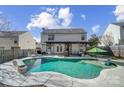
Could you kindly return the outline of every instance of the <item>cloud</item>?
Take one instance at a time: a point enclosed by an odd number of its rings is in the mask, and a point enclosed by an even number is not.
[[[59,8],[46,8],[46,12],[51,13],[49,14],[55,15],[58,9]]]
[[[68,27],[72,21],[72,13],[70,12],[70,8],[68,7],[66,8],[60,8],[59,10],[56,8],[46,8],[46,11],[42,12],[39,14],[34,15],[32,16],[30,21],[27,25],[27,29],[30,30],[33,28],[43,28],[43,27],[47,28],[51,28],[64,27]],[[59,13],[56,13],[57,12]]]
[[[7,20],[5,18],[2,11],[0,11],[0,25],[1,25],[5,24]]]
[[[83,20],[86,20],[86,15],[82,14],[81,17]]]
[[[5,23],[3,19],[0,19],[0,25],[4,24]]]
[[[59,11],[59,13],[58,18],[61,19],[62,19],[62,21],[61,25],[66,27],[69,26],[72,20],[72,13],[70,13],[70,8],[68,7],[66,8],[61,8]]]
[[[55,11],[55,8],[46,8],[47,13],[48,12],[52,12]]]
[[[0,14],[3,14],[2,10],[1,12],[0,10]]]
[[[116,17],[116,21],[119,22],[124,22],[124,6],[122,5],[118,6],[116,6],[116,8],[113,12]]]
[[[37,41],[35,42],[40,42],[40,37],[32,37]]]
[[[31,18],[31,22],[29,24],[28,22],[27,29],[31,30],[31,28],[44,28],[42,27],[48,28],[57,27],[58,23],[57,25],[57,19],[55,18],[54,17],[52,14],[45,12],[43,12],[38,15],[33,15],[35,16]]]
[[[100,30],[100,25],[94,25],[92,28],[93,33],[98,33]]]

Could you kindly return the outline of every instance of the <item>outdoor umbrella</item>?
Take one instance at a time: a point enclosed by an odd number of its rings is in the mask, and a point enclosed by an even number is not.
[[[95,53],[103,53],[108,51],[95,47],[91,49],[86,52]]]
[[[91,49],[86,52],[93,56],[95,56],[98,55],[96,56],[101,55],[106,55],[107,51],[96,47],[95,47]]]

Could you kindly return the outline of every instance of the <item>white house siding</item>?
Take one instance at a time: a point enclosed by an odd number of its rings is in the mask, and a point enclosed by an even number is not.
[[[113,45],[119,44],[119,40],[121,39],[120,36],[120,26],[115,25],[113,24],[109,24],[109,25],[106,30],[104,34],[103,35],[103,36],[108,35],[112,36],[114,39],[114,44]],[[104,45],[102,42],[101,40],[102,45]]]
[[[42,52],[46,52],[46,45],[47,44],[43,43],[41,45]]]
[[[45,43],[45,41],[48,41],[48,35],[47,34],[43,34],[43,36],[41,33],[41,44]]]
[[[80,34],[54,34],[54,41],[82,41],[81,38],[82,35]],[[42,35],[41,36],[41,42],[44,43],[44,41],[48,41],[48,34],[44,34]]]
[[[19,35],[19,45],[21,49],[36,49],[36,45],[35,41],[32,36],[30,32],[26,32],[26,33]]]
[[[18,45],[19,44],[15,44],[14,41],[16,39],[12,38],[0,38],[0,47],[4,49],[11,49],[11,47],[17,47]]]
[[[121,27],[120,30],[120,39],[121,37],[120,41],[120,45],[124,45],[124,27]]]
[[[56,40],[59,41],[81,41],[81,34],[55,34],[55,42]]]

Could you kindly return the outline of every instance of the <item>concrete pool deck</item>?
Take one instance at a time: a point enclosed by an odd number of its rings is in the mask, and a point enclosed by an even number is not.
[[[12,62],[12,61],[6,63],[0,64],[0,82],[3,84],[10,86],[26,86],[43,85],[49,87],[124,87],[124,73],[123,75],[124,70],[124,66],[119,66],[119,64],[116,68],[106,69],[102,70],[100,74],[97,78],[91,79],[81,79],[73,78],[69,76],[60,73],[52,72],[40,72],[30,73],[26,75],[25,76],[17,72],[16,68],[15,67]]]

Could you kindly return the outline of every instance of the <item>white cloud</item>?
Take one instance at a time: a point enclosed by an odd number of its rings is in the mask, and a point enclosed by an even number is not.
[[[61,25],[66,27],[69,26],[72,20],[72,13],[70,13],[70,8],[68,7],[66,8],[61,8],[59,11],[59,13],[58,18],[61,19],[62,19],[62,21]]]
[[[124,22],[124,6],[123,5],[117,6],[116,7],[115,11],[113,11],[113,12],[116,17],[116,21],[119,22]]]
[[[58,9],[59,8],[46,8],[46,12],[51,13],[49,14],[55,15]]]
[[[5,23],[1,18],[0,20],[0,25]]]
[[[0,14],[3,14],[2,10],[1,12],[0,10]]]
[[[93,33],[98,33],[100,30],[100,25],[94,25],[92,28]]]
[[[6,21],[3,16],[3,12],[1,10],[0,12],[0,24],[5,24],[5,20]]]
[[[70,8],[68,7],[66,8],[60,8],[58,12],[57,10],[59,9],[55,8],[47,8],[46,11],[42,12],[39,14],[33,16],[30,21],[27,25],[27,29],[31,30],[33,28],[44,28],[42,27],[51,28],[64,27],[68,27],[70,24],[72,20],[72,13],[70,13]],[[56,13],[57,11],[58,13],[59,14]]]
[[[35,42],[40,42],[40,37],[32,37],[37,41]]]
[[[43,12],[38,15],[33,15],[35,16],[31,18],[31,22],[29,24],[28,22],[27,29],[31,30],[29,29],[33,28],[41,28],[45,27],[48,28],[57,27],[57,21],[52,14],[45,12]]]
[[[86,15],[82,14],[81,17],[83,20],[86,20]]]
[[[47,12],[51,12],[55,11],[55,8],[47,8],[46,10]]]

